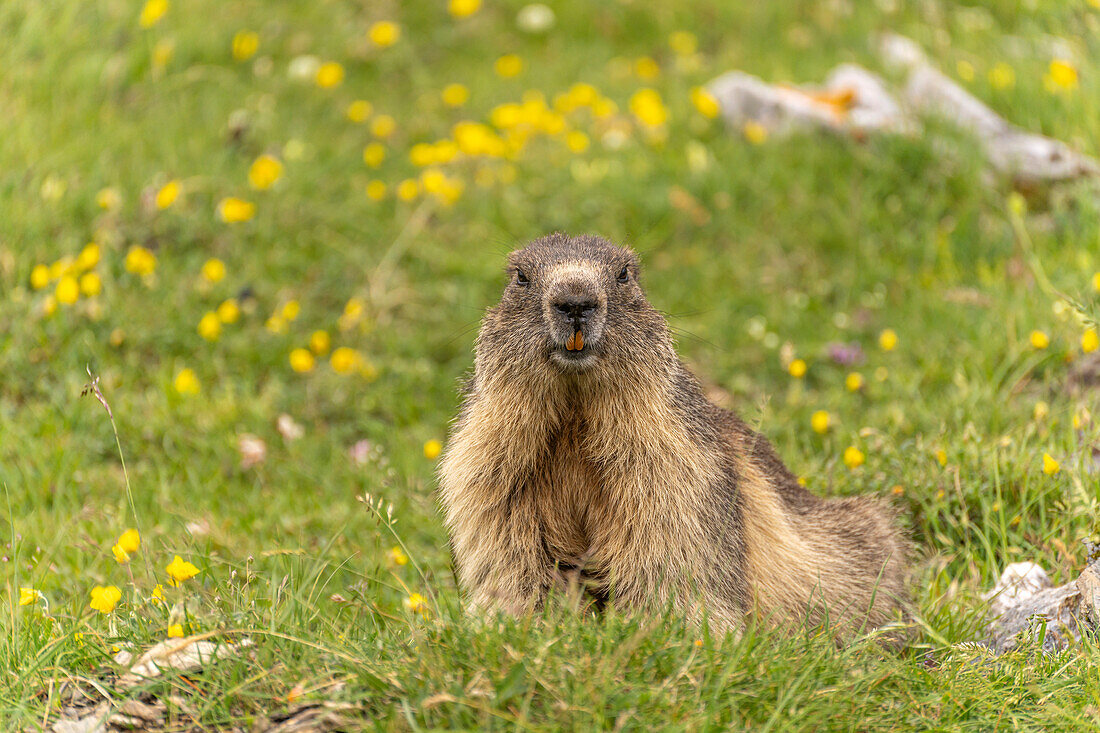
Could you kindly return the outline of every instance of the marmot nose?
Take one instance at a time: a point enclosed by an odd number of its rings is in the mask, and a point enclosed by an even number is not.
[[[584,322],[598,309],[598,302],[589,296],[579,295],[565,295],[553,300],[552,307],[559,313],[570,320]]]

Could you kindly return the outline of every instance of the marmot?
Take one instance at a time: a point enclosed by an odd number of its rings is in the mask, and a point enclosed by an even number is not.
[[[777,456],[769,442],[732,413],[709,402],[696,379],[676,355],[666,320],[648,302],[638,282],[639,262],[634,252],[598,237],[551,234],[509,255],[510,280],[498,305],[487,310],[476,341],[476,364],[439,469],[439,487],[457,576],[474,609],[503,609],[517,614],[539,609],[553,588],[565,589],[566,570],[582,573],[589,589],[618,607],[645,608],[671,602],[693,619],[707,618],[728,630],[738,628],[746,617],[829,625],[836,630],[883,623],[903,601],[907,546],[884,504],[869,498],[822,499],[805,490]]]

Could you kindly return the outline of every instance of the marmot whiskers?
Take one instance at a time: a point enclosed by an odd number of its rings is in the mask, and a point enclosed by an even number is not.
[[[552,589],[565,587],[566,569],[582,574],[590,590],[618,607],[640,608],[673,602],[691,618],[708,617],[725,628],[736,628],[746,616],[818,624],[827,619],[836,630],[883,623],[904,598],[906,545],[885,506],[870,498],[821,499],[802,488],[767,441],[732,413],[711,404],[675,352],[666,320],[650,305],[638,283],[639,262],[634,252],[593,236],[571,237],[555,233],[509,255],[510,280],[498,305],[488,310],[477,339],[475,369],[440,468],[440,490],[458,578],[474,608],[523,613],[540,607]]]

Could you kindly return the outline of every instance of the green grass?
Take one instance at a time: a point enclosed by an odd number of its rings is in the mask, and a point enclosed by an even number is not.
[[[735,67],[775,80],[813,81],[844,60],[881,70],[869,38],[887,28],[915,37],[952,76],[964,61],[976,70],[969,89],[1014,121],[1100,155],[1100,11],[1083,0],[998,1],[968,8],[942,2],[561,2],[553,30],[533,37],[515,29],[520,2],[488,0],[475,16],[456,22],[436,3],[238,2],[178,0],[152,29],[138,27],[139,3],[103,1],[0,4],[0,212],[0,485],[9,529],[0,570],[10,599],[0,624],[0,723],[6,730],[42,724],[63,680],[111,678],[113,648],[161,641],[170,623],[254,639],[254,653],[139,688],[159,696],[181,695],[209,728],[236,726],[290,705],[287,695],[355,702],[364,728],[631,729],[1091,729],[1100,724],[1100,659],[1091,641],[1051,657],[1026,648],[992,662],[960,644],[980,636],[979,595],[1010,561],[1036,560],[1066,583],[1085,565],[1081,539],[1095,536],[1100,505],[1089,447],[1096,441],[1097,393],[1071,394],[1062,388],[1085,326],[1062,295],[1097,313],[1092,277],[1100,268],[1100,213],[1093,183],[1028,192],[1026,214],[1013,218],[1009,182],[986,176],[972,140],[956,132],[864,142],[812,134],[753,145],[692,109],[689,89]],[[505,252],[555,229],[599,233],[640,250],[648,295],[680,334],[678,348],[718,400],[760,426],[795,472],[820,494],[876,493],[894,500],[921,555],[914,590],[922,625],[909,649],[890,653],[868,638],[838,649],[824,638],[750,628],[737,638],[712,638],[671,618],[582,617],[556,605],[539,618],[478,623],[462,615],[423,443],[445,437],[480,315],[500,292]],[[488,121],[492,108],[538,89],[548,98],[586,81],[615,103],[630,134],[619,149],[601,143],[605,125],[580,112],[568,120],[593,140],[586,152],[571,154],[558,136],[535,136],[515,160],[459,160],[440,167],[466,186],[457,203],[395,200],[396,183],[421,172],[407,158],[412,144],[445,138],[458,120]],[[55,286],[31,288],[32,267],[76,255],[91,240],[100,244],[103,293],[48,312]],[[310,373],[294,373],[287,357],[318,329],[365,357],[369,374],[337,374],[323,358]],[[361,97],[398,122],[381,168],[369,170],[361,158],[371,130],[345,118],[346,105]],[[671,112],[664,140],[649,141],[630,120],[629,98],[642,85],[657,88]],[[306,53],[344,65],[344,83],[328,90],[287,75],[292,59]],[[852,394],[825,350],[835,340],[863,345],[865,389]],[[201,316],[248,289],[241,318],[210,343],[196,332]],[[1070,54],[1081,75],[1077,90],[1052,95],[1042,83],[1054,54]],[[270,191],[249,189],[248,166],[263,152],[280,158],[285,174]],[[365,41],[368,25],[381,18],[402,24],[401,41],[381,51]],[[228,195],[256,204],[251,222],[223,224],[215,208]],[[109,549],[124,528],[140,529],[142,550],[123,568]],[[87,608],[93,585],[118,585],[124,599],[109,616]],[[267,461],[243,470],[236,445],[243,433],[266,441]],[[81,389],[93,371],[115,415],[130,491],[107,412]],[[156,253],[156,272],[143,280],[122,265],[134,244]],[[699,59],[684,65],[667,44],[676,29],[697,35]],[[164,568],[177,553],[201,568],[198,577],[169,588]],[[258,55],[240,63],[229,53],[235,32],[258,32]],[[302,308],[284,333],[270,333],[264,322],[292,299]],[[526,69],[511,80],[493,75],[493,59],[518,53]],[[445,108],[438,94],[451,81],[471,88],[463,109]],[[658,79],[640,81],[626,62],[648,54],[662,67]],[[177,178],[185,193],[164,211],[151,204],[157,189]],[[1015,85],[994,90],[986,74],[999,61],[1013,66]],[[182,368],[195,370],[202,393],[182,396],[172,383]],[[226,279],[205,284],[199,270],[213,256],[227,263]],[[363,317],[343,331],[338,321],[351,297],[365,302]],[[275,426],[285,412],[305,429],[301,439],[286,442]],[[849,444],[866,453],[866,464],[853,472],[840,459]],[[392,525],[358,499],[366,494],[394,508]],[[38,588],[49,602],[20,608],[18,588]],[[795,355],[810,363],[804,380],[790,378],[784,364]],[[809,426],[813,411],[828,410],[832,428],[819,436]],[[104,187],[118,191],[120,207],[104,211],[95,200]],[[402,607],[411,592],[427,597],[426,618]],[[889,327],[900,336],[896,350],[879,349],[878,334]],[[364,195],[372,178],[391,186],[382,202]],[[361,439],[374,448],[360,466],[347,453]],[[400,542],[414,562],[394,566],[386,554]],[[698,210],[671,203],[674,186],[691,194]],[[1047,350],[1028,345],[1034,329],[1050,334]],[[1062,462],[1059,474],[1042,473],[1044,452]],[[165,584],[166,604],[148,600],[156,583]]]

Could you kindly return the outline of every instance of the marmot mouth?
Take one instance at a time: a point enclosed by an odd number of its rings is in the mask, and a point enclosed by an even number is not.
[[[582,332],[580,330],[576,330],[574,334],[568,339],[565,345],[567,351],[574,352],[579,352],[583,350],[584,344],[584,340]]]
[[[586,342],[585,338],[580,330],[575,330],[565,343],[558,342],[550,347],[550,357],[561,366],[573,369],[584,366],[596,358],[596,347],[590,342]]]

